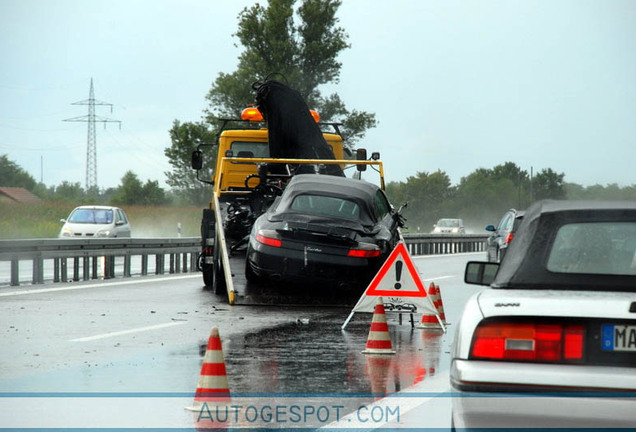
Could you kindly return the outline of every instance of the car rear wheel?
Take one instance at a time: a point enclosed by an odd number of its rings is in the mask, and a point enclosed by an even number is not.
[[[256,274],[252,268],[250,263],[248,257],[250,253],[250,249],[248,246],[248,249],[245,262],[245,277],[247,281],[252,282],[256,282],[262,279],[259,275]]]

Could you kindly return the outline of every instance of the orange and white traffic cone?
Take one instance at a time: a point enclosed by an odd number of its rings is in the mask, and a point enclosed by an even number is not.
[[[441,320],[444,325],[448,325],[449,324],[446,319],[441,292],[439,285],[435,285],[436,289],[437,303],[436,308],[438,312],[438,314]]]
[[[227,375],[218,327],[212,328],[206,349],[194,400],[194,406],[185,408],[188,410],[201,412],[213,406],[222,405],[231,401]]]
[[[424,312],[420,322],[417,326],[417,328],[428,329],[443,329],[437,314],[430,313]],[[429,286],[428,295],[437,311],[438,305],[436,290],[434,283],[431,283]]]
[[[365,350],[361,352],[364,354],[394,354],[397,352],[392,349],[392,345],[391,341],[382,297],[378,297],[374,312]]]

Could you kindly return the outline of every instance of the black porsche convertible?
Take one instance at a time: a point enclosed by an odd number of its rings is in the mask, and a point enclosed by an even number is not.
[[[302,282],[326,282],[353,288],[366,287],[401,237],[400,230],[404,220],[398,211],[394,210],[384,192],[378,186],[365,181],[343,177],[317,174],[301,174],[293,177],[282,194],[254,224],[250,236],[246,259],[245,273],[248,280],[269,279]]]

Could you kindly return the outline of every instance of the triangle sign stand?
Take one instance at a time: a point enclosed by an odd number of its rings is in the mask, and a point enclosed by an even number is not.
[[[344,329],[356,311],[372,312],[375,301],[369,298],[381,296],[390,300],[399,301],[405,300],[414,306],[437,316],[440,323],[445,330],[436,308],[433,304],[414,264],[403,242],[399,242],[379,270],[353,309],[342,327]]]

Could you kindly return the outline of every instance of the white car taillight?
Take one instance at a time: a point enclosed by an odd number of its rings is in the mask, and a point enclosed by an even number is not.
[[[499,322],[490,322],[478,326],[473,337],[470,355],[472,359],[525,361],[536,362],[575,363],[584,361],[585,329],[583,325],[542,324]]]

